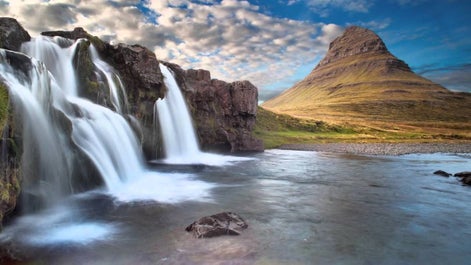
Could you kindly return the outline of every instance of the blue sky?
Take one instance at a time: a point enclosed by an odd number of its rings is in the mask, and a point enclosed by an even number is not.
[[[0,0],[0,16],[14,17],[34,36],[45,30],[70,30],[78,26],[85,28],[88,32],[112,43],[142,44],[155,52],[158,58],[176,63],[185,68],[203,68],[211,71],[212,77],[228,81],[248,79],[259,88],[260,99],[264,100],[288,88],[308,74],[326,53],[329,43],[349,25],[359,25],[375,31],[384,41],[392,53],[409,64],[414,71],[450,89],[471,92],[471,1],[463,0],[296,0],[250,0],[246,1],[230,0],[101,0],[87,1],[65,0],[30,0],[16,1]]]

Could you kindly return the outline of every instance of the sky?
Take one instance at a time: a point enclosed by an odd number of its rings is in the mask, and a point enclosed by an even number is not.
[[[400,59],[404,60],[415,72],[452,90],[471,92],[471,1],[464,0],[225,0],[5,0],[0,0],[0,16],[15,17],[33,37],[44,31],[53,30],[72,30],[76,27],[82,27],[91,34],[111,43],[140,44],[155,52],[158,59],[178,64],[185,69],[208,69],[212,77],[230,82],[237,80],[249,80],[259,88],[259,100],[263,101],[278,94],[304,78],[324,56],[331,41],[340,35],[347,26],[354,25],[366,27],[376,32],[383,40],[390,51]]]

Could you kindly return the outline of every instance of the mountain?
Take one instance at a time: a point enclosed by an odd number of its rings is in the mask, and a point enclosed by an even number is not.
[[[337,38],[332,42],[326,55],[307,77],[280,95],[265,102],[261,107],[275,112],[287,114],[297,117],[338,122],[345,122],[361,124],[377,124],[384,126],[397,127],[398,125],[423,127],[446,123],[445,127],[452,123],[458,126],[470,127],[469,122],[471,115],[471,94],[452,92],[433,82],[414,73],[407,64],[390,53],[381,38],[372,31],[361,27],[353,26],[346,29],[343,35]]]

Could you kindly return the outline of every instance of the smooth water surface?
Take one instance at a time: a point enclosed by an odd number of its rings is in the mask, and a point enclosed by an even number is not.
[[[370,156],[294,151],[271,150],[255,155],[255,159],[217,167],[165,167],[165,173],[156,173],[154,177],[164,174],[166,182],[155,186],[155,192],[165,192],[168,185],[174,194],[190,192],[192,183],[196,192],[205,182],[210,191],[203,192],[201,200],[190,195],[186,200],[157,202],[153,201],[120,200],[102,192],[92,192],[71,198],[58,208],[19,219],[4,230],[1,236],[3,248],[36,264],[467,264],[471,259],[471,211],[469,207],[471,188],[462,186],[455,177],[445,178],[431,174],[439,169],[452,173],[471,170],[471,155],[430,154],[395,156]],[[245,218],[250,227],[237,237],[228,236],[210,239],[195,239],[183,229],[199,217],[214,214],[221,211],[233,211]],[[176,182],[182,185],[180,190],[170,179],[174,173]]]

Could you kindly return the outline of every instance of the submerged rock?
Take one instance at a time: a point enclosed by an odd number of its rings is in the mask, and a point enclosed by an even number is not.
[[[452,174],[449,173],[441,170],[438,170],[433,173],[433,174],[445,177],[448,177],[452,175]]]
[[[230,212],[223,212],[214,215],[203,217],[189,225],[185,230],[192,233],[197,238],[208,238],[217,236],[228,235],[239,235],[241,231],[248,227],[247,223],[238,214]]]

